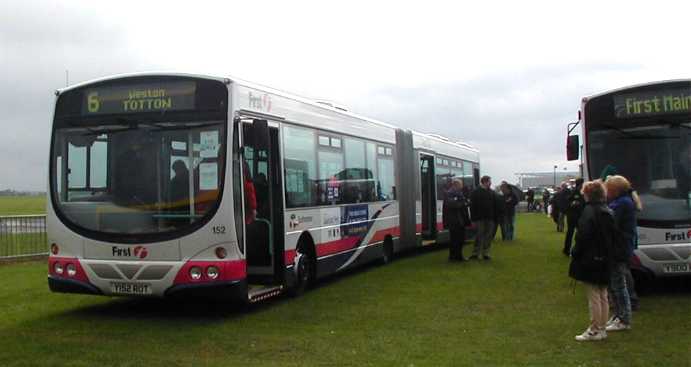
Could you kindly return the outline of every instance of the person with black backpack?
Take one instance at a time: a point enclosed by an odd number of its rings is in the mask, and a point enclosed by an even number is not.
[[[607,178],[605,182],[609,204],[609,208],[613,211],[616,224],[618,240],[623,253],[620,259],[614,263],[610,278],[609,291],[612,298],[614,314],[607,324],[607,331],[629,330],[631,326],[632,313],[631,296],[635,295],[633,278],[630,274],[630,260],[633,255],[636,233],[636,206],[630,192],[631,186],[628,180],[622,176],[614,175]]]
[[[614,260],[613,241],[615,230],[613,217],[605,202],[606,197],[605,188],[601,181],[591,181],[583,184],[582,191],[586,204],[578,223],[575,239],[575,244],[571,250],[571,262],[569,268],[569,276],[585,284],[587,292],[590,314],[590,326],[581,334],[574,337],[578,341],[592,341],[601,340],[607,338],[606,325],[608,317],[609,307],[607,288],[610,278],[610,270]]]

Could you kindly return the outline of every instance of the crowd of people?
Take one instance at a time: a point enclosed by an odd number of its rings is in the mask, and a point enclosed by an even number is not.
[[[562,253],[570,258],[569,276],[585,284],[590,314],[590,324],[584,332],[574,338],[579,341],[605,340],[608,332],[631,330],[632,312],[640,307],[630,266],[634,250],[637,246],[636,212],[642,210],[641,201],[628,180],[609,166],[600,179],[587,182],[577,178],[572,184],[562,183],[553,194],[546,190],[542,193],[542,208],[536,202],[534,192],[529,191],[526,197],[529,211],[543,211],[552,217],[558,232],[565,232]],[[513,241],[516,207],[520,199],[512,185],[503,182],[493,191],[490,176],[482,176],[480,186],[471,192],[464,189],[462,180],[453,180],[445,194],[443,215],[444,224],[450,231],[449,261],[464,261],[463,248],[466,227],[473,227],[476,232],[474,247],[470,259],[481,260],[490,260],[491,244],[499,228],[504,241]]]
[[[480,186],[471,192],[464,190],[462,179],[454,179],[444,196],[443,213],[443,221],[450,234],[449,261],[466,261],[463,252],[463,247],[466,227],[472,227],[476,230],[474,247],[469,260],[491,260],[490,251],[492,243],[499,229],[503,241],[513,241],[515,233],[515,213],[519,198],[510,185],[503,181],[496,191],[492,187],[491,177],[483,176],[480,180]]]

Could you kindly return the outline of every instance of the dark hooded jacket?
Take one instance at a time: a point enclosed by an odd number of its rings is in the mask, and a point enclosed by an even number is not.
[[[591,202],[587,203],[579,220],[575,240],[575,244],[571,251],[572,258],[568,275],[577,280],[596,285],[607,285],[609,280],[609,271],[613,262],[613,245],[611,241],[615,232],[614,216],[604,202]]]

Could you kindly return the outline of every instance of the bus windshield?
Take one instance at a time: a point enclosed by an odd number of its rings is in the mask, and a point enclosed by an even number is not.
[[[659,222],[677,222],[682,223],[691,219],[691,190],[690,186],[691,158],[691,118],[686,117],[676,121],[670,118],[660,119],[650,119],[645,123],[638,122],[634,126],[621,121],[606,121],[593,119],[588,122],[588,145],[589,167],[591,174],[595,179],[610,164],[617,172],[630,180],[633,187],[639,194],[643,204],[643,210],[638,216],[640,221]]]
[[[223,164],[222,147],[223,121],[133,124],[129,126],[93,126],[88,129],[59,129],[54,133],[53,156],[54,171],[53,184],[53,195],[60,211],[68,220],[80,227],[94,231],[121,234],[136,234],[172,231],[195,222],[204,216],[218,202]]]
[[[52,202],[58,216],[63,222],[84,235],[110,241],[155,241],[201,225],[205,217],[216,210],[222,193],[227,115],[227,94],[222,83],[213,84],[202,81],[146,81],[124,82],[119,80],[110,84],[92,86],[67,92],[58,99],[51,148],[50,182]]]

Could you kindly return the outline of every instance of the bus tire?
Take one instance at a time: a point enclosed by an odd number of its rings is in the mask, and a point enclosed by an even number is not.
[[[295,281],[293,285],[289,290],[289,294],[292,296],[298,296],[303,294],[314,282],[316,271],[315,266],[314,249],[309,240],[301,240],[297,248],[294,266],[295,276]]]
[[[382,245],[383,247],[383,253],[382,260],[381,260],[383,264],[388,264],[393,261],[393,240],[391,236],[386,236],[384,240]]]

